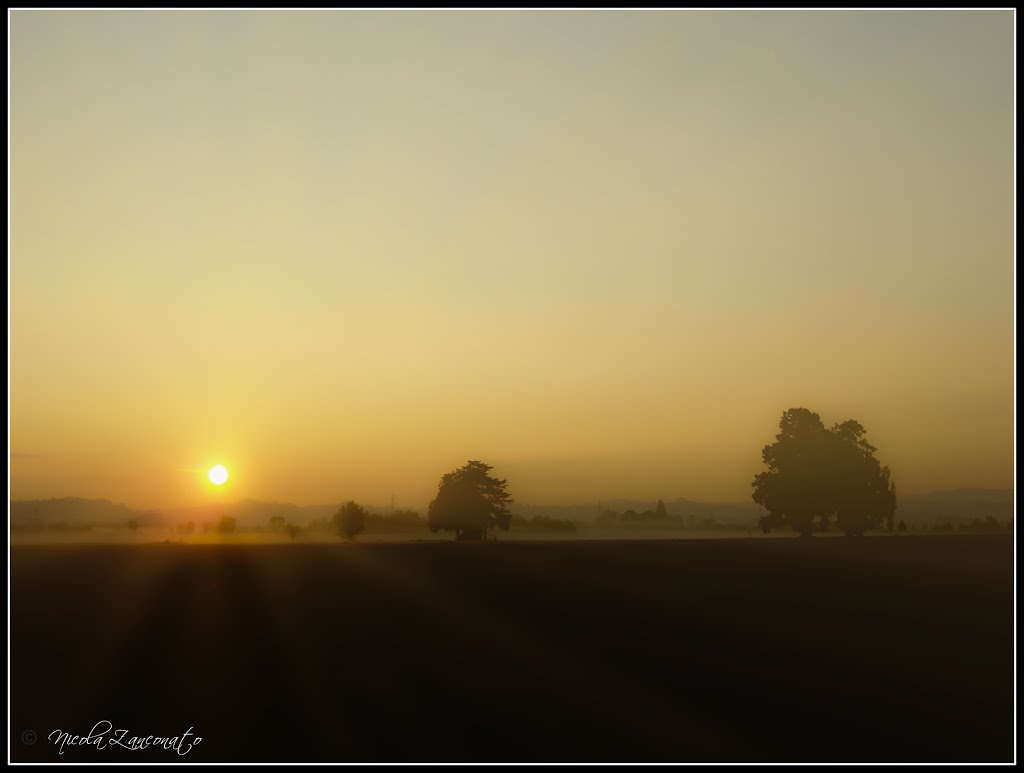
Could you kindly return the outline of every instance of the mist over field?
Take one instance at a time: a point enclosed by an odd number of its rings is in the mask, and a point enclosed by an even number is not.
[[[10,502],[11,541],[19,542],[83,542],[222,541],[225,536],[216,534],[215,525],[222,516],[233,517],[240,531],[229,538],[249,542],[303,541],[334,542],[338,537],[328,526],[338,504],[298,506],[290,503],[246,501],[191,508],[139,511],[106,500],[62,499],[19,501]],[[500,539],[670,539],[749,536],[758,532],[757,523],[764,510],[753,503],[707,503],[682,499],[665,502],[668,519],[644,518],[624,522],[609,515],[654,513],[656,501],[610,500],[599,504],[563,505],[514,504],[512,508],[516,516],[510,529]],[[1014,518],[1013,490],[962,489],[899,497],[898,513],[912,532],[984,531],[987,518],[996,521],[1000,530],[1011,528]],[[424,515],[427,507],[397,511],[389,506],[367,506],[373,517],[360,539],[373,541],[450,539],[430,532]],[[300,525],[302,531],[293,538],[271,524],[275,516]]]

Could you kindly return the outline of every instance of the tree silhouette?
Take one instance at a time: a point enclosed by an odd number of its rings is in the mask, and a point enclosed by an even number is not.
[[[333,517],[333,523],[336,533],[343,538],[352,539],[364,530],[367,513],[365,509],[353,501],[348,501],[342,505]]]
[[[286,526],[285,518],[279,515],[270,516],[269,523],[271,531],[275,532],[279,532],[284,530]]]
[[[881,466],[873,454],[877,449],[866,442],[864,427],[852,419],[834,427],[831,432],[834,439],[831,450],[829,474],[833,477],[836,500],[835,509],[839,526],[848,535],[861,536],[867,529],[879,527],[884,519],[890,528],[895,510],[895,485],[890,481],[890,468]]]
[[[655,518],[660,519],[666,519],[668,516],[665,504],[660,498],[657,502],[656,508],[654,514]]]
[[[829,512],[830,498],[824,473],[826,468],[823,464],[829,440],[827,431],[818,414],[797,407],[783,413],[775,443],[764,447],[762,457],[769,471],[756,474],[754,481],[754,501],[769,511],[761,520],[761,528],[766,531],[775,526],[787,523],[805,537],[813,533],[813,520]]]
[[[300,528],[296,525],[292,523],[288,523],[285,527],[285,531],[293,541],[297,535],[300,531]]]
[[[456,540],[473,540],[486,539],[489,529],[495,526],[507,531],[512,517],[506,506],[512,502],[506,491],[507,481],[494,478],[488,474],[492,467],[479,461],[471,461],[464,466],[442,476],[437,495],[428,508],[428,525],[433,533],[442,530],[456,531]]]
[[[864,427],[852,419],[826,429],[818,414],[803,408],[794,408],[783,413],[775,443],[764,447],[762,457],[769,470],[755,474],[753,499],[769,512],[761,518],[760,527],[767,533],[771,528],[787,524],[804,536],[810,536],[816,528],[827,528],[830,518],[835,516],[840,527],[848,535],[861,535],[868,529],[877,527],[884,521],[891,526],[896,506],[895,487],[890,478],[890,468],[881,466],[874,456],[875,448],[866,441]]]

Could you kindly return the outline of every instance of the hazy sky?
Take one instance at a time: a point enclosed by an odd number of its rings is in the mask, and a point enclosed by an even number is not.
[[[12,499],[87,495],[143,506],[198,504],[219,497],[327,503],[348,499],[422,506],[435,492],[440,475],[472,458],[492,463],[518,501],[549,504],[623,497],[745,500],[783,409],[800,406],[820,412],[825,423],[859,419],[902,493],[966,486],[1012,486],[1014,393],[1014,105],[1012,12],[151,12],[14,11],[10,18],[10,476]],[[212,491],[203,471],[220,461],[233,473],[225,490]]]

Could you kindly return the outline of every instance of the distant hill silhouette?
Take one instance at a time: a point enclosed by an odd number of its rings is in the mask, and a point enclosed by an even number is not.
[[[10,501],[10,525],[15,528],[22,527],[58,525],[124,525],[133,520],[141,526],[161,525],[164,517],[157,511],[146,511],[132,509],[123,504],[115,503],[105,499],[90,499],[67,497],[58,499]]]

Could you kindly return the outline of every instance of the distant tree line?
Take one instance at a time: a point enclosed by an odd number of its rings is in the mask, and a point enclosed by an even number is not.
[[[938,522],[932,525],[932,531],[950,533],[954,532],[991,533],[1008,531],[1012,530],[1012,523],[1008,522],[1001,524],[994,516],[988,516],[983,519],[977,518],[954,525],[951,521]]]
[[[531,531],[537,531],[553,533],[577,533],[577,525],[574,521],[566,519],[558,519],[542,515],[537,515],[529,518],[521,515],[512,515],[510,521],[510,528],[515,526],[516,530]]]
[[[659,499],[653,509],[638,511],[631,509],[621,512],[609,509],[602,510],[594,522],[603,526],[625,526],[713,531],[730,530],[749,530],[749,525],[719,521],[712,510],[705,517],[693,512],[687,514],[669,513],[663,500]]]
[[[640,512],[630,509],[620,513],[609,509],[602,510],[595,521],[605,525],[616,524],[625,524],[655,522],[683,524],[682,516],[669,514],[663,500],[658,499],[654,509]]]
[[[364,506],[360,506],[363,510],[363,533],[402,533],[426,528],[426,521],[417,511],[406,509],[399,509],[387,514],[374,513]],[[308,530],[315,532],[337,532],[337,526],[334,516],[328,519],[315,519],[308,524]]]

